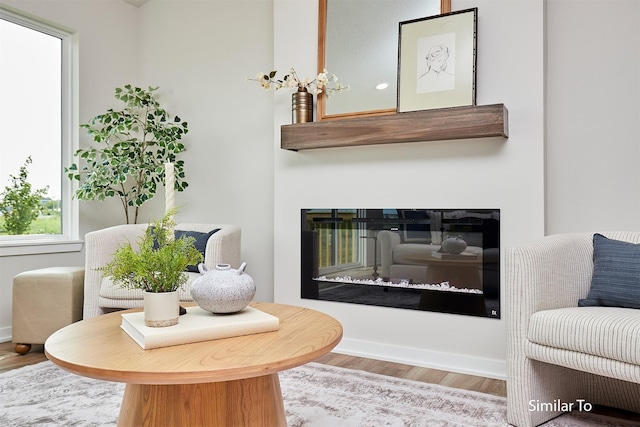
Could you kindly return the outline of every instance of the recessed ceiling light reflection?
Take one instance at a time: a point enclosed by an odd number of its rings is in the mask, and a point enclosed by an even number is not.
[[[379,90],[384,90],[388,88],[389,87],[389,83],[383,82],[385,83],[381,83],[377,85],[376,84],[376,89]]]

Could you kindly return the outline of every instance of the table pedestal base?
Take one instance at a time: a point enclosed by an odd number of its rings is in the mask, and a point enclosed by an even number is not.
[[[183,426],[244,426],[287,427],[278,374],[269,375],[232,381],[194,384],[170,385],[127,384],[118,421],[118,426],[154,426],[165,425],[174,427]]]

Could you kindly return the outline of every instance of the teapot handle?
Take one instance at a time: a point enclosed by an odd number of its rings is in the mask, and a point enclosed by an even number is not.
[[[207,272],[208,270],[204,263],[199,263],[198,266],[198,270],[201,274],[205,274],[206,270]]]
[[[245,268],[246,268],[247,263],[245,262],[243,262],[240,266],[237,271],[238,276],[239,275],[243,273]]]

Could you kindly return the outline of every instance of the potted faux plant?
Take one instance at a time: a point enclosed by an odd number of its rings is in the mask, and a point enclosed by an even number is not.
[[[162,219],[149,225],[142,236],[138,240],[137,251],[130,242],[119,247],[113,255],[113,260],[101,268],[104,274],[112,277],[114,284],[131,289],[140,289],[144,291],[144,299],[145,325],[153,327],[170,326],[178,323],[179,313],[179,303],[178,290],[187,282],[188,277],[185,272],[188,265],[196,265],[203,261],[202,254],[195,248],[195,238],[183,236],[175,239],[173,230],[175,226],[173,219],[176,210],[169,210]],[[156,308],[156,302],[161,306]],[[170,312],[164,314],[165,309]]]
[[[93,118],[86,124],[80,125],[99,147],[82,148],[76,151],[79,161],[70,165],[65,171],[69,179],[79,181],[79,186],[74,195],[80,200],[103,200],[109,197],[118,197],[124,210],[126,223],[137,223],[139,209],[142,204],[154,197],[159,183],[165,183],[165,163],[173,163],[175,173],[174,190],[183,191],[188,185],[185,179],[184,162],[177,157],[186,150],[182,138],[188,131],[188,124],[179,117],[170,115],[160,104],[155,95],[156,87],[142,88],[126,85],[122,88],[116,88],[114,97],[125,104],[124,110],[109,109],[104,113]]]

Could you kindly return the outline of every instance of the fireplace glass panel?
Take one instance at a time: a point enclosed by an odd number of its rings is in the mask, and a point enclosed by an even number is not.
[[[500,318],[500,209],[406,209],[391,208],[387,209],[301,209],[301,298],[487,317]]]

